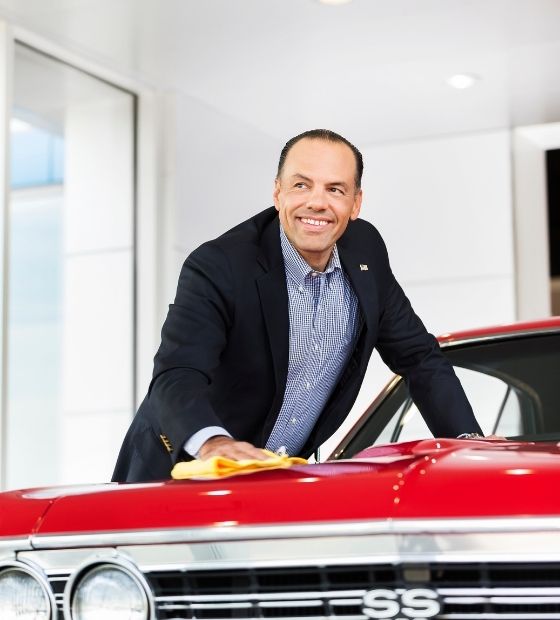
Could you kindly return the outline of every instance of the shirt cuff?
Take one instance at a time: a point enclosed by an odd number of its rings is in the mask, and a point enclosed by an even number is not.
[[[210,426],[202,429],[197,432],[186,441],[184,445],[184,449],[191,457],[198,458],[200,449],[205,442],[212,437],[217,436],[223,436],[232,437],[224,428],[216,426]]]

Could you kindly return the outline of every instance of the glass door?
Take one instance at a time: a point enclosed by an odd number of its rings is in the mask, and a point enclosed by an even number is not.
[[[134,353],[134,265],[135,95],[21,44],[15,46],[13,107],[11,122],[11,158],[8,251],[6,446],[5,464],[7,488],[51,484],[109,480],[122,437],[133,413]]]

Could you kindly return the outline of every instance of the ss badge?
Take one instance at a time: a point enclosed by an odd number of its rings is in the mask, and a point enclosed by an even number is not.
[[[433,590],[424,588],[414,588],[416,589],[401,590],[376,589],[366,592],[363,598],[362,612],[369,618],[385,620],[416,620],[433,618],[441,611],[441,604],[438,598],[438,594]]]

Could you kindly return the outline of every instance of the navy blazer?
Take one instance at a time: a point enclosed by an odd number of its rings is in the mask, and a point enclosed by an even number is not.
[[[176,297],[162,329],[162,341],[155,358],[153,379],[123,444],[113,478],[118,481],[142,481],[168,478],[173,464],[180,459],[189,458],[182,449],[185,441],[206,426],[223,426],[236,438],[263,448],[271,431],[283,401],[289,359],[289,322],[287,286],[279,233],[279,222],[276,210],[271,207],[237,226],[216,239],[203,244],[186,259],[180,275]],[[351,409],[359,390],[374,346],[390,369],[405,377],[411,394],[433,434],[442,437],[480,430],[461,386],[451,366],[442,355],[434,337],[427,332],[392,274],[384,242],[375,227],[365,220],[351,221],[337,244],[341,261],[359,300],[361,323],[354,351],[301,453],[305,458],[336,431]]]

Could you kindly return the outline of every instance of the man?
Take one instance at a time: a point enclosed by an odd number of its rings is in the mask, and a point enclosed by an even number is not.
[[[384,243],[374,226],[358,218],[362,201],[361,181],[363,164],[360,152],[342,136],[326,130],[312,130],[290,140],[282,150],[273,195],[275,205],[195,250],[186,260],[179,279],[177,295],[165,322],[149,391],[131,426],[120,453],[113,479],[119,481],[143,481],[167,478],[176,460],[221,455],[235,459],[250,458],[264,459],[263,446],[282,454],[308,456],[340,426],[357,396],[374,345],[392,370],[402,375],[433,434],[454,437],[464,433],[481,433],[471,408],[450,365],[445,361],[433,336],[427,333],[391,272]]]

